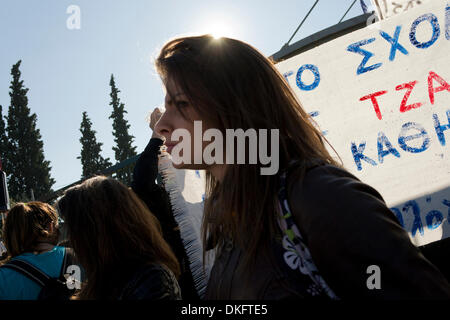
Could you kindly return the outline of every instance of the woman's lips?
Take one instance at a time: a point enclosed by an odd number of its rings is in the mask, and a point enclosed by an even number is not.
[[[167,148],[166,150],[170,155],[173,148],[176,144],[166,144],[166,148]]]

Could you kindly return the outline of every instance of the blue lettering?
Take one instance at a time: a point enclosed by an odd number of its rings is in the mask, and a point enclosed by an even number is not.
[[[426,221],[428,229],[432,230],[435,229],[441,225],[443,220],[443,216],[441,212],[436,210],[433,210],[428,213],[426,217]]]
[[[419,17],[412,23],[411,30],[409,35],[410,41],[412,44],[418,48],[422,49],[426,49],[432,45],[436,42],[440,35],[440,28],[437,17],[433,14],[429,13],[430,14],[425,14]],[[416,37],[416,30],[418,25],[423,21],[427,21],[431,24],[433,33],[431,39],[427,42],[419,42]]]
[[[352,44],[348,46],[347,51],[353,52],[364,56],[364,57],[360,65],[358,66],[357,71],[357,75],[379,68],[382,64],[383,63],[378,63],[367,67],[365,66],[370,58],[375,55],[373,53],[365,50],[361,48],[360,47],[364,45],[369,44],[376,40],[375,38],[369,38],[371,39],[366,39]]]
[[[401,29],[401,26],[397,26],[393,38],[390,35],[385,32],[380,30],[380,32],[381,36],[391,44],[391,48],[390,53],[389,60],[392,61],[395,59],[396,51],[398,50],[404,54],[407,55],[409,54],[407,50],[400,44],[398,42]]]
[[[403,218],[400,210],[394,207],[395,208],[390,208],[391,212],[392,210],[393,212],[396,216],[400,224],[403,228],[405,227],[404,224]]]
[[[413,122],[408,122],[403,125],[398,139],[399,146],[405,151],[413,153],[419,153],[427,150],[430,144],[430,139],[425,129],[418,124]],[[423,140],[422,146],[419,148],[415,148],[410,146],[406,144],[406,141],[414,140],[414,139],[422,138]],[[406,134],[409,129],[414,129],[420,131],[420,134],[411,135],[407,136]]]
[[[320,76],[318,68],[316,66],[309,64],[305,64],[299,68],[296,77],[296,81],[297,85],[301,90],[308,91],[314,90],[319,84],[320,82]],[[310,70],[313,74],[315,78],[314,82],[310,85],[306,85],[302,82],[301,77],[304,70]]]
[[[361,160],[363,160],[367,162],[373,166],[377,165],[375,161],[372,159],[364,155],[363,153],[366,146],[366,142],[364,140],[357,148],[354,142],[351,143],[351,149],[355,163],[359,172],[360,171],[362,170]]]
[[[310,112],[309,114],[313,119],[313,117],[317,117],[319,115],[319,111],[312,111],[314,112]],[[324,131],[322,131],[322,133],[324,136],[327,135],[328,131],[326,130]]]
[[[423,237],[424,233],[423,226],[420,214],[421,210],[418,204],[414,199],[405,203],[401,210],[395,207],[388,208],[393,212],[397,218],[401,226],[405,228],[403,216],[401,211],[405,214],[412,209],[412,213],[414,217],[413,224],[412,223],[411,233],[414,238],[418,230]],[[441,211],[437,210],[432,210],[425,216],[426,225],[429,230],[433,230],[439,227],[444,221],[444,215]],[[448,215],[447,220],[450,225],[450,201],[443,198],[442,202],[448,209]],[[427,197],[427,203],[429,198],[431,202],[431,197]]]
[[[446,206],[449,207],[448,211],[448,215],[447,220],[450,225],[450,201],[445,199],[441,202]]]
[[[379,132],[378,137],[377,143],[378,151],[378,158],[380,163],[383,163],[383,160],[386,155],[391,154],[392,154],[397,157],[400,158],[400,154],[392,145],[386,136],[383,132]],[[384,145],[386,146],[387,150],[384,150]]]
[[[293,71],[289,71],[283,74],[283,75],[287,83],[289,84],[289,81],[288,77],[292,75],[293,75]]]
[[[412,200],[407,202],[406,202],[402,209],[402,211],[406,213],[410,207],[411,208],[412,208],[414,219],[411,233],[412,233],[413,238],[414,237],[418,229],[420,233],[419,234],[424,235],[423,225],[421,220],[420,213],[420,209],[416,201]]]
[[[448,3],[446,7],[446,39],[449,40],[450,40],[450,4]]]
[[[436,133],[438,137],[439,141],[442,146],[444,146],[446,145],[445,134],[444,136],[444,131],[450,129],[450,110],[447,110],[446,113],[448,120],[449,123],[445,125],[441,125],[438,116],[435,114],[433,114],[434,125]]]

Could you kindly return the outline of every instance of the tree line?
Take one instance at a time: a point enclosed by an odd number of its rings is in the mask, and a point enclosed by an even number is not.
[[[37,127],[37,115],[31,111],[28,105],[27,93],[29,89],[24,86],[20,71],[21,59],[11,69],[12,80],[9,88],[10,104],[5,117],[3,113],[3,108],[0,104],[0,156],[3,166],[8,178],[8,188],[11,199],[15,201],[28,201],[32,199],[38,199],[52,192],[52,187],[56,181],[51,177],[51,170],[50,161],[45,160],[43,147],[44,145],[40,131]],[[125,118],[125,105],[120,101],[118,89],[113,75],[111,75],[110,84],[111,90],[110,94],[112,111],[109,117],[112,121],[112,132],[115,144],[113,148],[116,162],[121,162],[136,155],[136,148],[133,144],[135,138],[128,133],[130,126]],[[80,129],[81,136],[79,140],[81,144],[81,151],[77,159],[81,160],[82,168],[81,178],[85,179],[101,172],[112,165],[110,159],[102,156],[102,143],[97,141],[96,132],[92,127],[92,123],[86,111],[83,111]],[[115,177],[128,185],[131,183],[131,178],[134,165],[115,171]]]

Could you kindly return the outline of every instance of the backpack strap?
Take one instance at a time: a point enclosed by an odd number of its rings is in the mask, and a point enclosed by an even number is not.
[[[12,260],[1,267],[3,267],[12,269],[16,271],[30,279],[38,284],[43,287],[47,284],[50,279],[50,277],[37,268],[31,264],[25,261],[21,260]]]
[[[284,261],[292,270],[297,270],[304,275],[308,276],[312,282],[312,284],[309,288],[309,292],[313,295],[325,295],[334,300],[340,299],[336,295],[326,283],[320,274],[313,260],[308,247],[297,226],[288,203],[287,182],[287,172],[283,171],[280,175],[280,188],[278,194],[279,209],[278,224],[283,234],[283,248],[286,250],[283,256],[284,257]],[[307,164],[305,169],[308,170],[323,164],[319,163],[311,162]],[[294,260],[290,259],[289,256],[295,256]]]
[[[30,263],[19,259],[15,259],[17,260],[12,260],[0,267],[9,268],[16,271],[30,279],[38,284],[43,288],[49,282],[51,278],[45,273]],[[73,253],[65,248],[65,252],[64,254],[63,261],[59,278],[59,280],[65,282],[66,280],[64,276],[65,271],[68,265],[72,264]]]

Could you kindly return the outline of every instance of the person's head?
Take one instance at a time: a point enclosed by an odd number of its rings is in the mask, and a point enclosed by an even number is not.
[[[8,252],[8,257],[14,257],[29,252],[34,252],[40,243],[48,243],[56,245],[58,240],[58,213],[53,207],[45,203],[36,201],[25,203],[18,203],[10,209],[6,216],[5,223],[3,227],[3,234],[4,242]]]
[[[264,154],[277,159],[280,170],[287,168],[291,160],[322,160],[327,163],[336,163],[326,149],[323,136],[313,123],[311,117],[304,110],[290,87],[273,63],[252,46],[239,40],[224,38],[216,39],[208,35],[174,39],[165,44],[156,60],[156,68],[162,80],[166,90],[165,112],[154,129],[166,138],[166,142],[170,145],[175,143],[172,134],[176,129],[183,128],[190,132],[192,140],[200,138],[194,133],[194,120],[202,121],[202,131],[212,128],[218,129],[222,133],[223,141],[229,144],[236,142],[226,140],[228,129],[241,129],[245,132],[249,129],[266,129],[266,134],[274,129],[278,130],[279,138],[272,141],[273,134],[264,141],[259,135],[257,143],[247,143],[245,149],[245,164],[237,164],[235,151],[233,164],[209,164],[205,161],[195,165],[183,163],[176,165],[177,168],[206,169],[207,175],[207,193],[208,199],[205,205],[205,218],[207,222],[214,215],[214,223],[204,228],[204,238],[209,228],[214,235],[214,227],[220,225],[221,230],[231,235],[238,241],[246,235],[252,235],[247,247],[250,256],[255,254],[258,246],[267,234],[275,232],[276,225],[278,170],[271,175],[261,175],[261,168],[265,165],[262,160]],[[252,155],[257,158],[256,164],[249,164],[249,159]],[[251,145],[258,146],[258,157],[254,153]],[[201,152],[205,151],[209,142],[203,142]],[[222,151],[225,159],[229,150],[224,147]],[[191,159],[190,163],[194,163],[195,152],[191,152]],[[213,174],[220,171],[221,175]],[[218,214],[212,214],[219,209]]]
[[[158,220],[149,210],[133,191],[115,179],[98,176],[87,180],[82,183],[67,190],[57,204],[58,209],[66,227],[68,238],[77,256],[80,263],[86,271],[87,283],[82,289],[80,297],[89,299],[106,297],[120,289],[123,280],[130,275],[125,273],[127,266],[137,266],[152,263],[162,263],[177,275],[179,274],[179,266],[175,256],[163,238]]]

